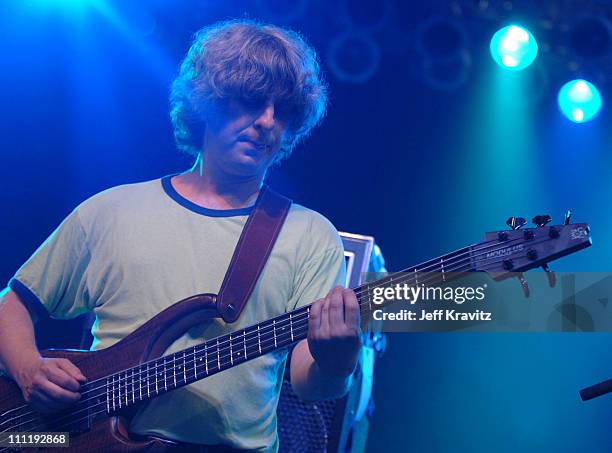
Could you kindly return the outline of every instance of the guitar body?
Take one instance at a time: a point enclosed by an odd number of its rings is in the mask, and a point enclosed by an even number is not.
[[[160,357],[170,345],[190,328],[218,316],[216,305],[216,296],[211,294],[202,294],[185,299],[171,306],[153,318],[122,340],[111,347],[98,351],[52,350],[42,351],[43,357],[66,358],[73,362],[90,381],[130,368],[152,359]],[[68,451],[107,452],[143,452],[190,451],[190,446],[157,438],[148,438],[144,440],[131,440],[127,431],[129,414],[117,416],[104,417],[93,420],[85,432],[70,435],[70,446]],[[20,388],[9,378],[0,378],[0,415],[25,403]],[[196,451],[197,446],[191,446]]]

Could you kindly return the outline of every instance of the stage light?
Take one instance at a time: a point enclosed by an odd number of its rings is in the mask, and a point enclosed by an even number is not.
[[[452,18],[441,16],[432,16],[418,24],[414,34],[415,47],[420,57],[415,63],[420,67],[421,80],[427,85],[438,90],[451,91],[458,88],[467,81],[470,73],[472,60],[467,30],[463,23]]]
[[[330,42],[328,48],[328,56],[327,60],[331,71],[338,80],[345,82],[357,84],[364,83],[374,76],[378,70],[381,56],[380,48],[375,40],[365,33],[345,32],[335,36]]]
[[[563,85],[558,94],[558,102],[561,112],[570,120],[577,123],[582,123],[587,122],[594,118],[599,112],[602,106],[602,97],[597,88],[591,83],[585,80],[580,79],[570,81]]]
[[[531,33],[524,28],[515,25],[511,25],[503,28],[496,32],[491,39],[490,48],[491,54],[495,62],[502,67],[510,70],[519,71],[524,69],[530,65],[536,58],[538,50],[537,42]]]

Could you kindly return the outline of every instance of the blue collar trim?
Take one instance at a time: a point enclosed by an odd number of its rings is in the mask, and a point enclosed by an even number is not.
[[[162,187],[167,195],[179,204],[189,210],[202,215],[210,217],[222,217],[245,216],[250,214],[254,206],[242,208],[222,210],[212,209],[200,206],[185,198],[176,191],[171,182],[171,178],[176,175],[174,174],[161,178]]]

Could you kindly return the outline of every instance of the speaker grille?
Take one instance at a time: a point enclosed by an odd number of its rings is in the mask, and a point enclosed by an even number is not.
[[[312,401],[300,400],[294,392],[288,379],[285,377],[277,410],[278,430],[280,444],[279,449],[281,453],[331,453],[330,444],[332,437],[333,423],[338,400]]]

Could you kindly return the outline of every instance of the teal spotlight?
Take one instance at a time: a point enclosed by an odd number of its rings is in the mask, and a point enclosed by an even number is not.
[[[525,69],[535,60],[538,50],[538,46],[536,41],[532,34],[526,29],[522,27],[514,25],[510,25],[503,28],[496,32],[491,39],[490,48],[491,54],[495,62],[502,67],[506,69],[517,71]]]
[[[585,80],[579,79],[567,82],[563,85],[558,94],[558,102],[560,110],[567,118],[576,123],[582,123],[587,122],[594,118],[599,112],[602,106],[602,98],[598,89],[591,83]]]

